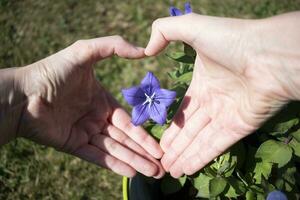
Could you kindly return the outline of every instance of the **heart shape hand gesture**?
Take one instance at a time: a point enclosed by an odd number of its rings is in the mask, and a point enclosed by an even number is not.
[[[183,16],[171,17],[156,20],[153,24],[151,37],[146,49],[135,47],[118,36],[106,37],[79,41],[59,52],[34,64],[15,70],[14,85],[25,97],[26,106],[23,111],[19,131],[19,135],[110,169],[122,175],[132,177],[137,171],[148,176],[162,177],[167,170],[176,178],[184,174],[190,175],[202,168],[232,145],[251,133],[290,100],[300,98],[300,82],[298,77],[300,70],[300,28],[294,25],[300,13],[293,13],[262,20],[245,20],[204,16],[192,13]],[[170,126],[165,132],[159,144],[140,126],[134,126],[129,115],[102,86],[94,77],[92,65],[96,62],[115,54],[121,57],[133,59],[156,55],[164,49],[170,41],[184,41],[194,48],[197,54],[192,81],[181,105]],[[281,32],[277,31],[277,24],[281,24]],[[290,35],[283,39],[282,35]]]

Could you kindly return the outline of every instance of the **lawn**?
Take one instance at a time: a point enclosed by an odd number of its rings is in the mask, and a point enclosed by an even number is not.
[[[169,5],[183,6],[184,1],[124,0],[36,0],[0,0],[0,68],[22,66],[29,64],[47,56],[71,44],[76,40],[117,34],[123,36],[130,41],[141,46],[146,46],[150,34],[151,24],[156,18],[168,16],[168,9]],[[0,148],[0,199],[14,200],[21,199],[96,199],[121,199],[121,177],[98,167],[54,150],[22,139],[19,139]],[[168,79],[166,72],[173,68],[174,63],[163,54],[157,57],[131,61],[114,57],[96,65],[95,70],[98,78],[113,94],[119,100],[123,103],[119,89],[138,83],[141,77],[148,71],[152,71],[161,79],[164,86],[168,87]],[[195,12],[208,15],[249,18],[260,18],[295,10],[300,9],[300,0],[192,0],[191,3]],[[174,49],[176,45],[171,45],[167,51]]]

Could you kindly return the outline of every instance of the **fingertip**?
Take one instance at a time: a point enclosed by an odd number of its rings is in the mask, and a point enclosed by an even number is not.
[[[156,179],[160,179],[165,175],[165,171],[163,170],[159,170],[158,168],[158,173],[154,176],[152,177]]]
[[[151,162],[148,162],[150,163],[144,165],[143,173],[142,171],[140,172],[149,177],[152,177],[156,175],[158,171],[158,169],[157,165]]]
[[[157,159],[161,159],[163,155],[163,151],[159,145],[158,144],[157,145],[158,147],[154,149],[156,149],[152,154],[153,157]]]
[[[170,43],[164,39],[162,35],[158,35],[154,36],[151,35],[150,41],[149,42],[144,52],[146,56],[153,56],[158,54]]]
[[[128,170],[120,174],[120,175],[130,178],[134,177],[136,174],[137,173],[136,170],[132,169],[128,169]]]
[[[136,53],[133,57],[130,57],[134,59],[144,58],[146,56],[145,53],[145,48],[143,47],[135,47]]]
[[[160,146],[163,152],[167,152],[167,145],[165,141],[166,140],[161,139],[160,142]]]

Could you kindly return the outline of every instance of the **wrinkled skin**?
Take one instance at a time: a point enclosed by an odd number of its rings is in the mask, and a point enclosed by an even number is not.
[[[21,69],[19,74],[23,74],[21,84],[28,99],[28,104],[23,115],[23,119],[21,136],[45,145],[53,147],[61,151],[66,152],[93,163],[97,165],[105,167],[119,174],[131,177],[138,171],[148,176],[161,177],[164,173],[160,164],[155,158],[160,158],[162,154],[161,149],[154,139],[149,136],[145,130],[140,127],[136,127],[131,124],[131,118],[115,100],[101,85],[94,77],[92,65],[98,61],[115,54],[121,57],[130,58],[139,58],[144,57],[144,52],[142,48],[135,47],[128,43],[118,36],[108,37],[78,41],[69,47],[51,56],[31,65]]]
[[[184,174],[191,175],[202,168],[232,145],[246,136],[250,134],[291,99],[299,99],[300,84],[297,77],[300,71],[300,30],[294,26],[300,16],[299,12],[262,20],[243,20],[203,16],[195,14],[158,19],[153,23],[151,37],[145,52],[149,56],[156,55],[166,47],[170,41],[180,40],[190,45],[196,50],[197,54],[192,80],[182,104],[174,118],[172,123],[163,135],[160,144],[165,153],[161,160],[164,169],[176,178]],[[278,33],[278,24],[284,24]],[[290,37],[281,37],[286,34]]]

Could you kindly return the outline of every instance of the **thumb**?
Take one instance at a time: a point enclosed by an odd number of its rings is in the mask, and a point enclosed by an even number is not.
[[[253,34],[253,20],[249,20],[228,18],[199,15],[194,13],[181,16],[162,18],[155,20],[152,26],[152,31],[150,40],[145,50],[145,54],[148,56],[152,56],[157,54],[163,50],[167,46],[170,41],[183,41],[191,46],[200,54],[202,54],[216,61],[225,66],[237,67],[242,64],[246,58],[244,52],[249,50],[251,48],[251,44],[256,44],[251,34]]]
[[[79,40],[67,48],[66,48],[64,53],[72,57],[77,59],[77,61],[83,63],[87,63],[91,62],[93,63],[111,56],[116,55],[123,58],[135,59],[144,57],[145,56],[144,52],[144,48],[134,46],[119,36],[106,36],[108,37],[103,37],[91,39],[83,40]]]
[[[169,43],[171,41],[182,41],[192,46],[193,40],[195,38],[193,29],[193,25],[195,22],[193,19],[196,15],[191,13],[186,15],[173,17],[167,17],[158,19],[153,22],[151,36],[147,46],[145,50],[145,54],[148,56],[152,56],[157,54],[161,52]]]

